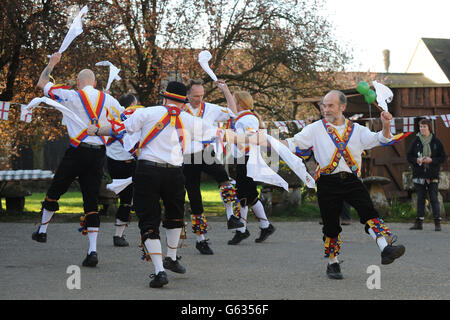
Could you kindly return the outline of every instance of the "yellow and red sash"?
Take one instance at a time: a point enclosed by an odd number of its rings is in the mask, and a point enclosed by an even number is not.
[[[206,107],[204,102],[202,102],[200,107],[197,113],[197,115],[194,115],[193,113],[187,105],[186,106],[184,110],[190,114],[197,117],[203,118],[205,111],[205,109]]]
[[[107,115],[107,119],[111,124],[113,130],[118,127],[123,126],[121,122],[126,120],[128,116],[129,116],[135,112],[137,108],[144,108],[143,106],[139,105],[133,105],[128,107],[124,110],[122,114],[115,108],[112,105],[111,107],[116,114],[118,115],[119,119],[116,119],[112,114],[108,112],[108,109],[106,109]],[[124,145],[123,140],[122,138],[118,138],[115,136],[110,136],[106,142],[106,145],[109,146],[115,141],[119,141],[122,146]]]
[[[242,113],[233,121],[233,119],[231,118],[227,121],[226,125],[226,129],[233,129],[235,132],[235,124],[236,124],[238,120],[247,115],[255,115],[250,111],[245,111]],[[249,151],[249,146],[247,146],[244,150],[244,151],[246,155]]]
[[[92,108],[92,105],[86,93],[82,90],[76,91],[80,98],[82,104],[90,120],[90,123],[95,125],[99,128],[99,117],[103,109],[104,104],[105,100],[105,95],[103,92],[99,92],[97,100],[95,109]],[[83,140],[88,136],[87,132],[87,128],[85,128],[75,137],[70,137],[70,144],[74,147],[78,147]],[[104,137],[100,136],[99,137],[103,144],[106,144]]]
[[[181,111],[179,108],[171,106],[164,106],[167,110],[167,114],[164,115],[153,127],[147,134],[146,136],[139,144],[136,151],[135,150],[136,154],[144,147],[149,143],[165,128],[166,128],[169,123],[173,126],[175,126],[178,136],[182,151],[184,153],[185,146],[184,135],[185,137],[184,130],[184,126],[180,116],[179,115]]]
[[[58,84],[55,84],[48,90],[48,94],[52,100],[54,100],[60,102],[61,100],[61,98],[53,93],[52,91],[58,89],[71,89],[71,87],[67,85]]]
[[[237,123],[239,120],[240,119],[244,117],[249,115],[254,116],[256,117],[254,113],[250,111],[246,111],[242,112],[239,116],[238,115],[234,121],[234,123]],[[244,148],[244,151],[246,155],[250,150],[250,147],[248,146]],[[230,119],[231,121],[231,118]]]
[[[322,122],[328,134],[332,140],[336,147],[332,159],[328,165],[323,168],[318,167],[316,171],[314,177],[316,181],[322,174],[327,175],[331,174],[337,167],[339,162],[343,157],[347,165],[353,173],[358,177],[360,177],[360,169],[357,163],[353,158],[347,146],[349,140],[353,132],[354,126],[352,122],[348,119],[342,138],[339,134],[334,127],[330,125],[326,119],[322,119]]]

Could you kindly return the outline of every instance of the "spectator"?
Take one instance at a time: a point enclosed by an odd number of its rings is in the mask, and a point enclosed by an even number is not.
[[[425,213],[425,203],[426,193],[428,192],[435,224],[435,231],[441,231],[441,227],[440,222],[441,218],[440,213],[440,207],[438,199],[438,193],[439,173],[441,164],[445,161],[446,157],[445,151],[441,142],[432,132],[432,124],[430,119],[422,119],[419,123],[419,132],[410,147],[407,153],[407,159],[412,165],[412,178],[417,194],[417,217],[415,223],[410,229],[413,230],[422,230]]]

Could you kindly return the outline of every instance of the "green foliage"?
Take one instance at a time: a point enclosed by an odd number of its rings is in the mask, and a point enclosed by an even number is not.
[[[410,202],[403,202],[399,201],[395,196],[391,200],[390,208],[391,216],[389,217],[385,217],[386,219],[384,220],[393,221],[404,221],[413,220],[416,216],[416,212],[414,208],[412,207]]]

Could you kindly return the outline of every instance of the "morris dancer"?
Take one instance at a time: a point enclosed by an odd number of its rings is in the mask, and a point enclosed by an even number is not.
[[[116,137],[109,137],[106,144],[107,168],[112,179],[125,179],[133,176],[136,165],[135,159],[130,152],[124,150],[122,138]],[[115,234],[113,237],[113,245],[117,247],[125,247],[130,245],[123,234],[125,229],[131,220],[131,215],[133,191],[133,184],[131,184],[119,193],[120,204],[115,216],[116,220],[115,225]],[[138,101],[135,96],[131,94],[122,95],[118,100],[122,108],[118,109],[110,108],[112,109],[110,115],[119,121],[121,115],[125,109],[130,113],[134,110],[143,106],[137,106]]]
[[[250,236],[247,226],[247,216],[249,208],[252,208],[260,224],[260,236],[254,241],[260,243],[266,240],[269,236],[275,232],[275,227],[269,221],[266,215],[264,207],[258,197],[259,196],[256,183],[252,178],[247,176],[247,169],[249,146],[244,141],[243,152],[236,151],[235,158],[240,158],[244,157],[244,160],[237,160],[236,171],[236,183],[238,203],[240,207],[240,217],[245,226],[237,229],[233,238],[227,243],[234,246]],[[234,92],[234,98],[236,102],[238,112],[234,124],[236,133],[242,135],[255,133],[260,127],[260,121],[259,116],[253,111],[253,98],[248,92],[242,91]]]
[[[176,254],[181,232],[184,225],[185,181],[182,170],[183,154],[186,144],[190,142],[184,140],[190,137],[197,141],[204,141],[216,136],[218,130],[199,118],[192,116],[185,112],[181,112],[186,101],[186,86],[179,82],[169,82],[166,90],[161,94],[164,99],[162,106],[138,109],[122,124],[127,133],[133,134],[137,132],[140,134],[140,142],[137,150],[138,158],[135,174],[133,179],[134,185],[133,201],[138,218],[144,257],[153,262],[155,272],[149,285],[153,288],[159,288],[167,284],[168,280],[165,269],[178,273],[185,273],[186,269],[179,263],[179,258]],[[159,228],[161,221],[161,212],[160,199],[162,199],[165,209],[165,216],[163,220],[163,226],[166,230],[167,244],[167,255],[163,262]],[[104,127],[99,129],[90,125],[88,133],[92,135],[108,135],[111,128]]]
[[[98,214],[98,194],[102,177],[105,158],[105,140],[101,137],[89,137],[85,129],[78,133],[72,123],[72,119],[65,117],[68,132],[70,139],[70,145],[57,169],[42,205],[42,215],[41,224],[37,231],[32,234],[32,239],[39,242],[47,242],[47,227],[55,212],[59,209],[58,200],[66,192],[73,181],[78,178],[83,198],[84,215],[82,219],[82,227],[80,231],[89,238],[89,247],[87,255],[81,265],[94,268],[98,262],[98,258],[96,245],[100,222]],[[96,84],[95,75],[90,69],[84,69],[78,74],[77,81],[78,90],[70,90],[68,86],[56,85],[50,82],[50,74],[54,67],[61,59],[61,53],[55,53],[51,56],[47,66],[42,73],[36,87],[43,89],[45,95],[57,101],[71,110],[87,125],[91,124],[98,129],[102,123],[107,123],[105,106],[121,107],[119,102],[111,96],[94,88]]]
[[[352,122],[344,117],[343,113],[346,107],[347,101],[345,94],[335,89],[326,94],[323,100],[323,113],[324,119],[317,121],[307,126],[293,137],[283,141],[294,153],[296,148],[305,149],[313,147],[316,160],[320,167],[316,172],[317,194],[323,225],[325,255],[329,260],[326,273],[330,279],[343,279],[339,262],[337,258],[340,252],[341,241],[340,234],[342,230],[339,220],[344,200],[355,208],[360,218],[360,222],[365,225],[365,230],[376,242],[381,252],[381,264],[389,264],[404,254],[406,248],[402,245],[393,246],[396,236],[391,238],[391,233],[387,226],[374,207],[368,191],[364,186],[360,178],[361,155],[364,150],[391,143],[393,138],[390,133],[391,114],[386,111],[381,112],[382,132],[372,132],[367,128]],[[259,135],[259,144],[266,144],[264,135]]]
[[[201,254],[212,255],[213,252],[205,238],[207,231],[207,223],[202,202],[200,186],[200,179],[202,171],[213,177],[219,185],[220,195],[226,209],[228,229],[233,229],[244,226],[238,219],[239,213],[233,213],[233,205],[236,200],[236,191],[225,169],[223,164],[219,163],[215,157],[211,156],[211,148],[206,148],[199,142],[193,141],[191,145],[191,154],[186,154],[183,169],[186,180],[186,188],[188,196],[190,202],[192,227],[193,231],[196,235],[196,247]],[[229,108],[225,108],[214,104],[203,102],[204,89],[202,80],[190,80],[187,86],[187,96],[189,101],[184,110],[190,114],[199,118],[215,126],[220,122],[226,122],[237,113],[233,98],[226,84],[222,81],[217,81],[218,88],[223,92],[227,100]]]

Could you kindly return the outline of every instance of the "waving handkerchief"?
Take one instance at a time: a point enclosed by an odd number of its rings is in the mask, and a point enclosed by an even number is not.
[[[270,136],[271,135],[266,135],[267,139],[271,146],[273,150],[275,150],[291,169],[308,187],[314,189],[315,187],[315,181],[307,171],[305,166],[302,160],[293,153],[284,145],[276,139]]]
[[[67,33],[59,50],[58,51],[59,53],[63,53],[68,47],[75,38],[83,32],[82,21],[83,17],[84,17],[88,10],[87,6],[84,6],[80,11],[73,21],[69,29],[68,33]]]
[[[117,195],[129,185],[132,183],[132,177],[128,177],[130,178],[122,179],[113,179],[112,183],[108,184],[107,184],[106,188],[111,191],[117,194]]]
[[[390,88],[376,81],[373,81],[373,85],[376,93],[376,99],[378,103],[378,105],[382,107],[384,111],[388,111],[388,107],[387,103],[390,103],[393,99],[393,93]]]
[[[120,70],[111,63],[112,62],[106,61],[102,61],[95,64],[97,66],[109,66],[109,76],[107,85],[104,91],[109,90],[109,89],[111,85],[114,80],[120,81],[122,77],[118,76]]]
[[[246,166],[247,168],[247,176],[252,178],[253,180],[281,187],[287,191],[289,191],[289,186],[287,182],[280,176],[269,167],[261,156],[260,147],[252,144],[250,144],[249,159]]]
[[[73,124],[77,126],[76,130],[81,131],[85,129],[86,128],[86,124],[84,124],[82,120],[72,111],[66,107],[55,101],[49,98],[45,97],[40,97],[42,98],[35,98],[26,106],[25,110],[30,110],[35,107],[40,105],[38,104],[43,103],[44,103],[53,107],[62,113],[64,117],[70,118],[73,122]]]
[[[211,69],[208,63],[212,57],[212,56],[210,52],[206,50],[202,51],[201,51],[198,56],[198,61],[200,65],[207,74],[215,81],[219,80],[218,79],[217,77]]]

